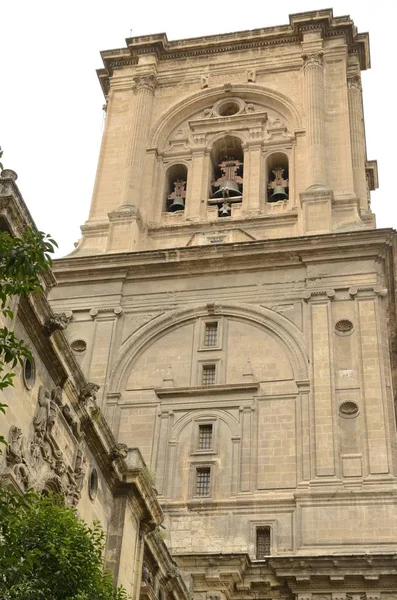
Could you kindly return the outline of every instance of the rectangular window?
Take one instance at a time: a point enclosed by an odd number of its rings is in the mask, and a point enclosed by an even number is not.
[[[256,530],[256,555],[257,559],[261,559],[265,557],[270,555],[271,545],[270,546],[271,540],[271,527],[258,527]]]
[[[196,496],[209,496],[210,492],[210,467],[201,467],[196,469]]]
[[[208,449],[212,449],[213,428],[212,424],[204,424],[199,426],[199,431],[198,448],[201,450]]]
[[[204,346],[207,347],[213,347],[217,346],[218,323],[217,322],[214,322],[210,323],[206,323],[205,325],[204,340]]]
[[[210,385],[215,384],[216,365],[203,365],[202,370],[202,385]]]

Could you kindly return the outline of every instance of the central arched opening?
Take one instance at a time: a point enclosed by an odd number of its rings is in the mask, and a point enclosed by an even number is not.
[[[243,186],[243,169],[244,155],[241,140],[235,136],[227,135],[215,141],[211,150],[211,163],[212,171],[210,197],[208,201],[209,206],[216,208],[218,212],[218,217],[227,217],[231,216],[234,204],[241,204],[242,200]]]

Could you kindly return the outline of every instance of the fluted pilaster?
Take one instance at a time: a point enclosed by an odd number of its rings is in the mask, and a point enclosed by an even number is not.
[[[307,123],[307,137],[309,165],[308,187],[315,185],[326,186],[327,181],[326,172],[324,119],[324,88],[323,55],[321,51],[303,55],[304,67],[305,96]]]
[[[360,207],[367,211],[368,208],[367,191],[365,167],[366,154],[365,147],[364,117],[363,113],[362,94],[361,81],[360,72],[354,74],[350,74],[347,80],[350,128],[350,132],[352,155],[352,162],[355,194],[359,199]]]
[[[133,112],[129,132],[124,173],[123,199],[122,204],[129,204],[138,205],[139,202],[143,169],[153,103],[153,98],[157,82],[154,74],[143,74],[134,77],[135,87],[134,91],[135,95]]]

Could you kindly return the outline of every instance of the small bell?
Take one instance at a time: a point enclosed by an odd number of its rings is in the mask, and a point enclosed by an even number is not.
[[[168,211],[170,212],[174,212],[182,210],[184,210],[185,206],[184,205],[184,201],[182,197],[177,196],[177,197],[174,198],[172,204],[168,207]]]
[[[186,193],[185,189],[186,181],[180,180],[182,179],[178,179],[173,183],[174,187],[174,191],[168,195],[168,200],[172,200],[172,203],[168,207],[168,212],[173,212],[180,211],[185,209],[184,200]]]
[[[268,201],[271,202],[276,202],[276,201],[288,199],[288,195],[285,191],[285,187],[281,186],[282,185],[278,185],[274,187],[274,189],[273,193],[270,197]]]
[[[218,190],[213,194],[213,198],[225,198],[232,197],[241,196],[241,193],[237,183],[232,180],[226,180],[221,183]]]
[[[229,204],[226,202],[224,202],[220,208],[218,213],[219,217],[229,217],[231,214],[231,209],[230,204]]]
[[[275,202],[288,199],[288,194],[286,193],[286,189],[288,186],[288,179],[283,178],[284,169],[281,167],[276,167],[272,172],[275,176],[274,180],[269,183],[268,189],[273,191],[272,195],[268,198],[268,202]]]

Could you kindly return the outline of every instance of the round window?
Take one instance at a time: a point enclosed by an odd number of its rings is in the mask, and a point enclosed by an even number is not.
[[[96,469],[92,468],[90,473],[89,482],[89,495],[92,501],[95,499],[98,491],[98,474]]]
[[[240,107],[238,103],[233,101],[227,101],[223,103],[218,107],[218,114],[221,116],[231,116],[236,114],[240,111]]]
[[[23,370],[23,377],[24,383],[27,389],[31,389],[35,383],[36,375],[35,363],[33,357],[29,358],[26,358],[24,363]]]

